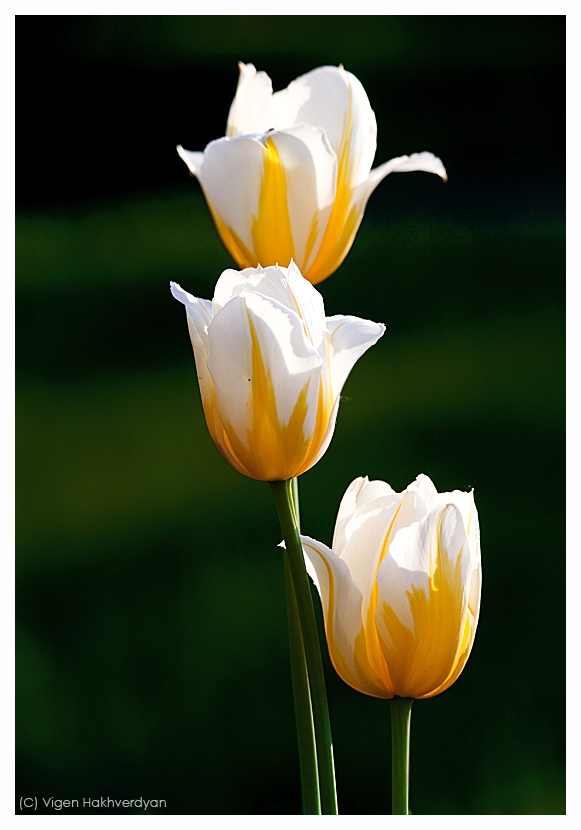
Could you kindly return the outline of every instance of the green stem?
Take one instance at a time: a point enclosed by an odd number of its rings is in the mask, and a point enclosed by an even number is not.
[[[412,698],[395,697],[389,701],[391,712],[392,756],[392,815],[409,815],[409,757]]]
[[[315,737],[307,668],[298,611],[287,552],[285,550],[285,583],[289,637],[291,673],[297,732],[303,808],[303,815],[320,815],[321,811]]]
[[[269,482],[274,498],[288,557],[304,646],[313,713],[322,814],[337,815],[337,807],[332,740],[325,685],[324,673],[313,603],[309,581],[306,571],[296,512],[294,508],[292,494],[292,480]]]

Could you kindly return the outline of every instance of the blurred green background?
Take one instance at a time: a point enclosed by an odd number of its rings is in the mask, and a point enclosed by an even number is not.
[[[301,811],[286,628],[280,536],[269,488],[233,472],[215,450],[204,422],[183,308],[169,296],[169,280],[208,299],[219,274],[232,263],[217,237],[198,185],[174,150],[177,143],[196,151],[223,134],[241,59],[269,72],[276,90],[318,65],[342,63],[363,82],[379,122],[376,164],[405,153],[430,149],[444,160],[450,181],[420,173],[389,176],[374,193],[352,251],[336,274],[320,285],[328,314],[351,313],[387,323],[388,333],[355,367],[344,389],[335,436],[325,457],[300,480],[303,531],[330,545],[337,506],[348,483],[359,474],[383,479],[401,491],[422,471],[442,490],[474,488],[482,532],[483,601],[474,651],[461,677],[445,694],[413,706],[410,807],[415,814],[561,814],[565,812],[565,559],[564,506],[565,16],[239,16],[88,16],[17,17],[16,34],[17,144],[17,796],[164,798],[171,814],[290,814]],[[342,814],[384,814],[390,812],[389,705],[353,691],[336,676],[324,652]]]

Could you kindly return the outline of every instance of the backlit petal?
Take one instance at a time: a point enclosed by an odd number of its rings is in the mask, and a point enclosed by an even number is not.
[[[188,167],[192,175],[199,177],[204,158],[204,153],[185,150],[180,144],[176,148],[179,155]]]
[[[361,355],[376,342],[385,333],[385,325],[367,320],[349,316],[335,315],[327,319],[327,329],[329,336],[327,348],[330,360],[334,395],[339,395],[352,368]]]
[[[303,267],[320,246],[336,195],[338,163],[336,154],[322,129],[308,125],[301,125],[281,131],[270,133],[266,139],[269,150],[269,164],[280,164],[280,176],[271,176],[273,184],[268,193],[269,181],[266,175],[263,181],[261,195],[261,213],[258,220],[260,230],[259,239],[255,237],[255,245],[261,264],[278,264],[288,266],[290,259],[281,240],[281,218],[276,215],[286,209],[292,240],[292,258]],[[279,177],[284,185],[278,183]]]
[[[253,229],[259,210],[259,202],[266,158],[266,147],[257,135],[233,138],[223,138],[212,142],[206,147],[202,168],[198,175],[203,190],[222,241],[238,265],[243,268],[255,267],[260,261],[254,248]]]
[[[215,316],[209,328],[210,352],[208,366],[216,389],[218,404],[234,453],[253,477],[265,480],[278,480],[292,477],[308,455],[316,428],[322,361],[305,336],[302,322],[296,313],[261,295],[244,292],[225,305]]]
[[[373,502],[384,497],[389,497],[395,492],[385,481],[371,481],[366,477],[359,477],[352,482],[347,489],[341,501],[335,525],[333,540],[333,549],[340,557],[349,537],[356,525],[349,525],[358,510],[362,509],[368,502]]]
[[[213,386],[206,364],[206,360],[209,353],[209,346],[207,330],[212,318],[212,309],[211,302],[197,298],[185,291],[176,282],[170,282],[170,289],[173,297],[185,306],[187,314],[187,322],[195,358],[198,377],[200,384],[202,399],[208,397]]]
[[[376,615],[377,631],[395,693],[403,697],[420,697],[429,695],[451,677],[465,649],[467,638],[468,595],[471,560],[468,540],[460,512],[455,505],[437,508],[422,521],[399,531],[392,542],[378,570],[377,579],[379,593]]]
[[[296,122],[323,127],[343,169],[343,179],[353,185],[366,178],[373,162],[376,149],[376,120],[363,86],[354,75],[340,67],[325,66],[316,69],[298,78],[289,85],[288,94],[296,99],[305,101],[297,109]]]
[[[324,614],[325,627],[330,656],[334,667],[343,680],[357,690],[372,696],[384,698],[391,696],[369,663],[360,613],[361,603],[361,592],[349,573],[347,565],[331,550],[321,543],[309,537],[301,536],[307,569],[314,581],[320,596]]]
[[[272,83],[268,75],[264,71],[257,72],[252,64],[239,63],[240,74],[235,96],[228,117],[226,135],[232,137],[257,133],[263,133],[276,126],[272,122]]]
[[[380,182],[389,174],[395,172],[408,172],[421,171],[435,174],[447,182],[447,174],[441,159],[430,152],[425,151],[394,158],[380,165],[371,171],[367,179],[362,185],[361,189],[357,196],[357,200],[364,207],[370,195]]]

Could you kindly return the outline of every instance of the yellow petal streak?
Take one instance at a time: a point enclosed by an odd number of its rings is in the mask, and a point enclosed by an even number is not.
[[[258,261],[256,254],[249,250],[240,238],[231,228],[227,226],[213,207],[211,202],[206,194],[206,199],[215,225],[221,240],[228,252],[241,270],[251,267],[257,267]]]
[[[407,593],[413,618],[413,631],[401,622],[392,608],[384,603],[379,610],[394,646],[382,641],[383,651],[388,664],[395,695],[415,698],[432,696],[450,685],[462,669],[469,652],[468,645],[473,634],[463,595],[462,566],[462,550],[453,562],[444,546],[441,533],[442,512],[437,531],[431,541],[429,595],[424,590],[413,587]]]
[[[225,413],[221,413],[221,428],[216,428],[216,417],[206,418],[212,436],[219,450],[232,466],[251,478],[268,481],[283,480],[296,476],[309,469],[324,438],[332,410],[332,400],[324,378],[320,379],[315,429],[305,435],[305,422],[308,411],[308,392],[312,377],[307,379],[298,397],[290,418],[286,424],[281,423],[277,412],[276,395],[270,369],[266,367],[253,321],[248,314],[252,346],[252,361],[251,394],[246,403],[248,410],[248,427],[244,436],[238,435]]]
[[[351,149],[353,121],[352,92],[349,88],[349,106],[345,117],[341,147],[341,154],[338,160],[338,170],[336,196],[319,249],[313,262],[302,274],[313,284],[317,284],[335,271],[342,262],[350,248],[362,218],[362,212],[356,205],[352,205],[354,168],[358,162],[358,158],[354,158]],[[307,245],[307,260],[313,245]],[[315,226],[312,227],[310,239],[315,235]]]
[[[251,267],[278,265],[287,267],[292,259],[296,259],[288,204],[287,189],[285,174],[276,145],[271,138],[267,138],[258,205],[258,215],[252,217],[252,250],[247,246],[233,229],[225,223],[213,206],[209,194],[205,193],[206,198],[215,226],[224,245],[240,269]]]
[[[272,138],[267,138],[265,159],[259,199],[258,217],[253,217],[252,228],[252,236],[255,256],[258,262],[264,267],[278,264],[286,268],[295,256],[287,193],[285,174],[277,148]]]
[[[366,637],[362,627],[359,634],[354,639],[352,660],[345,657],[343,651],[350,648],[351,644],[347,642],[337,643],[335,639],[334,625],[336,593],[336,588],[332,570],[327,560],[311,547],[319,556],[326,568],[329,584],[329,598],[324,620],[330,658],[333,666],[341,678],[354,689],[370,696],[381,698],[393,697],[376,676],[368,661],[367,654]],[[341,614],[341,608],[337,613]]]
[[[388,691],[387,696],[391,697],[396,693],[392,684],[387,664],[380,643],[377,631],[375,617],[378,601],[378,586],[376,578],[374,578],[366,616],[365,631],[368,660]],[[388,550],[394,526],[401,507],[401,503],[394,515],[384,539],[375,572],[376,574]]]

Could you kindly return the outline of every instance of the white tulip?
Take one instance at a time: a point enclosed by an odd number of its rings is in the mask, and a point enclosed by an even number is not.
[[[286,89],[273,94],[270,78],[251,64],[240,64],[239,82],[227,122],[227,136],[209,143],[204,152],[190,152],[178,146],[178,152],[200,183],[222,241],[240,268],[279,264],[288,265],[292,258],[309,281],[316,285],[337,270],[352,245],[370,195],[384,177],[391,173],[418,170],[435,173],[446,181],[447,175],[441,160],[428,151],[394,158],[371,171],[376,149],[376,119],[364,89],[356,77],[341,67],[320,67],[296,79]]]
[[[213,301],[201,300],[188,293],[175,283],[170,283],[173,296],[185,305],[206,421],[217,448],[232,467],[251,478],[268,481],[287,480],[309,470],[324,453],[332,437],[342,388],[351,369],[357,360],[385,331],[384,325],[350,316],[326,317],[322,297],[291,262],[288,268],[270,267],[237,271],[230,269],[223,272],[216,285]]]
[[[426,698],[441,693],[455,681],[463,669],[472,648],[479,615],[481,580],[480,539],[478,517],[472,493],[457,491],[439,494],[428,476],[421,475],[402,493],[396,493],[386,482],[357,478],[348,488],[340,505],[331,549],[307,536],[301,536],[307,569],[318,588],[324,611],[326,634],[332,663],[343,680],[358,691],[380,698]]]

